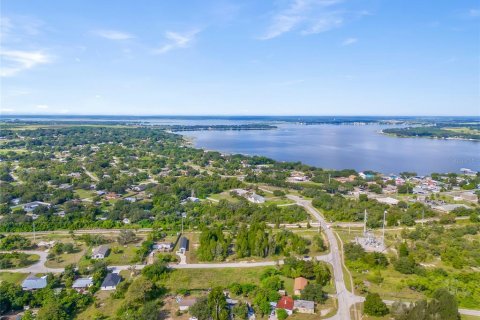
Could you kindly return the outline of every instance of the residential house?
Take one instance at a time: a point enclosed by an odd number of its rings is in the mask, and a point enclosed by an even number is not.
[[[71,174],[70,172],[67,176],[75,178],[80,178],[81,176],[82,175],[78,172],[72,172]]]
[[[186,311],[197,302],[197,299],[193,297],[189,297],[187,298],[183,298],[177,299],[180,311]]]
[[[56,241],[52,240],[53,241],[42,241],[38,242],[37,246],[40,247],[51,248],[55,245]]]
[[[459,195],[460,199],[465,201],[476,202],[478,201],[478,197],[475,193],[471,192],[464,192]]]
[[[82,278],[76,279],[72,285],[72,288],[78,292],[81,293],[83,293],[87,291],[87,289],[93,285],[93,278],[91,277],[87,278]]]
[[[306,278],[302,277],[298,277],[294,279],[294,294],[297,295],[301,295],[301,291],[307,286],[308,282],[308,281]]]
[[[42,202],[38,201],[34,201],[34,202],[27,203],[22,205],[23,210],[27,212],[31,212],[35,210],[37,207],[42,206],[50,207],[51,206],[50,203]]]
[[[125,198],[124,199],[124,200],[132,203],[136,202],[138,200],[134,197],[127,197]]]
[[[315,314],[314,307],[314,303],[313,301],[303,300],[295,300],[294,303],[294,309],[299,313]]]
[[[185,254],[186,251],[188,251],[188,242],[189,242],[187,238],[182,236],[180,239],[179,243],[179,247],[178,252],[182,254]]]
[[[119,195],[113,192],[108,192],[110,193],[106,194],[105,199],[110,200],[118,199],[119,197]]]
[[[22,289],[25,290],[29,291],[33,290],[42,289],[46,287],[47,285],[47,276],[39,277],[37,277],[33,275],[29,275],[22,283]]]
[[[276,310],[280,309],[284,309],[287,313],[288,315],[292,315],[294,308],[294,299],[288,296],[282,296],[275,306]]]
[[[138,192],[143,191],[147,188],[148,185],[146,184],[141,184],[136,186],[135,186],[132,188],[133,190]]]
[[[108,255],[109,251],[109,247],[106,245],[102,245],[93,249],[91,258],[94,259],[103,259]]]
[[[66,215],[65,211],[58,211],[60,212],[55,212],[54,215],[64,218],[62,217],[65,217],[65,213]]]
[[[168,252],[172,250],[173,248],[173,243],[169,242],[158,242],[153,245],[153,249],[164,252]]]
[[[186,199],[188,202],[192,202],[196,203],[200,202],[200,199],[192,196],[191,196]]]
[[[249,193],[246,198],[249,201],[253,203],[262,204],[260,203],[265,203],[265,198],[261,196],[256,194],[257,193]]]
[[[59,185],[58,189],[63,190],[72,190],[73,188],[73,186],[69,184],[63,184]]]
[[[231,191],[239,196],[245,196],[248,192],[247,190],[243,189],[234,189]]]
[[[383,197],[381,198],[376,198],[375,200],[379,201],[378,202],[390,205],[397,205],[399,202],[400,201],[394,198],[388,197]]]
[[[104,291],[113,290],[115,290],[117,286],[121,281],[122,280],[120,276],[118,274],[114,273],[108,273],[101,285],[100,289]]]

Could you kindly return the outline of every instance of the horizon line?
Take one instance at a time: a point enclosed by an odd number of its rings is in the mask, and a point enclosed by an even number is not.
[[[458,118],[463,117],[469,117],[480,118],[480,115],[393,115],[371,114],[309,114],[311,115],[305,114],[143,114],[139,115],[131,114],[64,114],[60,113],[44,114],[26,113],[10,114],[0,113],[0,117],[14,117],[18,116],[41,117],[47,117],[51,116],[60,117],[394,117],[398,118],[405,117],[420,117],[424,118],[429,117],[454,117]]]

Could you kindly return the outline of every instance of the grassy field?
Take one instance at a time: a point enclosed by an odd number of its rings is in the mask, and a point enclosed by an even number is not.
[[[0,154],[7,154],[8,152],[21,153],[25,153],[28,151],[25,149],[0,149]]]
[[[107,291],[100,291],[95,294],[95,302],[91,305],[84,311],[75,318],[79,320],[104,319],[111,318],[116,316],[117,311],[120,307],[123,300],[121,299],[114,299],[110,297],[111,292]],[[105,316],[101,319],[100,315]]]
[[[127,265],[132,264],[134,259],[136,255],[137,247],[133,244],[127,246],[123,246],[117,245],[111,247],[110,253],[105,259],[108,265]]]
[[[84,199],[93,197],[95,195],[93,191],[81,189],[76,189],[74,192],[75,194],[79,196],[80,199]]]
[[[456,127],[454,128],[443,128],[443,129],[459,133],[464,134],[473,134],[480,135],[480,130],[478,130],[470,128],[464,127]]]
[[[22,273],[4,272],[0,272],[0,282],[4,281],[7,282],[18,284],[20,284],[28,275],[29,274]]]
[[[86,251],[86,249],[84,245],[80,245],[77,251],[75,252],[70,254],[66,253],[59,255],[53,259],[51,260],[47,260],[45,264],[46,267],[55,268],[61,268],[73,263],[76,264],[81,260],[84,255]]]
[[[11,269],[27,267],[39,261],[40,257],[39,255],[35,254],[28,254],[27,257],[26,263],[22,265],[21,264],[20,259],[11,259],[12,267],[6,269]]]
[[[270,267],[257,267],[253,268],[234,269],[232,268],[212,269],[177,269],[170,273],[167,279],[163,281],[164,285],[168,288],[173,291],[180,289],[203,290],[218,286],[227,287],[234,283],[242,283],[259,284],[261,274]],[[293,279],[283,278],[287,292],[293,292]]]

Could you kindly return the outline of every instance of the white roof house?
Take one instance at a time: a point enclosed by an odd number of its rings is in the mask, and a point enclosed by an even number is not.
[[[102,245],[98,247],[97,247],[92,250],[92,254],[91,258],[94,259],[104,259],[107,255],[109,251],[109,247],[106,245]]]
[[[382,198],[376,198],[376,199],[378,202],[390,205],[397,205],[399,202],[400,201],[396,199],[391,197],[386,197]]]
[[[298,311],[296,312],[303,313],[309,313],[313,314],[314,312],[314,303],[313,301],[303,300],[295,300],[294,303],[294,309]]]
[[[246,198],[247,198],[247,200],[253,203],[265,203],[265,198],[262,196],[258,195],[254,193],[250,193],[252,194],[248,194]]]
[[[87,278],[80,278],[74,281],[73,285],[72,283],[72,288],[78,291],[82,291],[92,286],[93,284],[93,278],[91,277]]]
[[[47,285],[47,276],[39,277],[33,276],[35,275],[29,275],[22,283],[22,289],[25,290],[35,290],[45,288]]]

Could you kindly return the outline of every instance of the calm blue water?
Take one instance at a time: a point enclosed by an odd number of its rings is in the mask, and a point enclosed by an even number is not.
[[[414,171],[420,174],[428,174],[434,172],[459,172],[460,168],[469,168],[480,172],[480,142],[452,140],[438,140],[423,138],[399,138],[386,136],[378,133],[381,129],[392,127],[387,125],[367,125],[363,126],[343,125],[300,125],[295,122],[324,121],[328,122],[343,121],[400,120],[479,121],[479,117],[339,117],[328,116],[318,117],[293,116],[289,117],[271,116],[99,116],[80,116],[20,115],[5,117],[5,119],[20,119],[28,121],[48,121],[52,120],[73,121],[135,121],[155,125],[193,125],[202,124],[206,125],[229,124],[268,123],[278,126],[278,130],[256,131],[209,131],[181,132],[186,136],[193,137],[196,147],[230,153],[239,153],[251,155],[261,155],[282,161],[298,161],[323,168],[338,169],[352,168],[359,171],[370,170],[386,173],[398,173],[404,171]]]
[[[323,168],[338,169],[352,168],[358,170],[373,170],[385,173],[397,173],[403,171],[413,171],[419,174],[428,174],[434,172],[459,172],[459,168],[469,168],[475,170],[480,170],[480,142],[452,140],[438,140],[422,138],[399,138],[386,136],[378,133],[381,129],[391,127],[386,125],[367,125],[363,126],[341,125],[316,125],[278,124],[279,129],[263,131],[207,131],[185,132],[181,134],[194,138],[194,143],[196,147],[230,153],[239,153],[251,155],[261,155],[282,161],[298,161]]]

